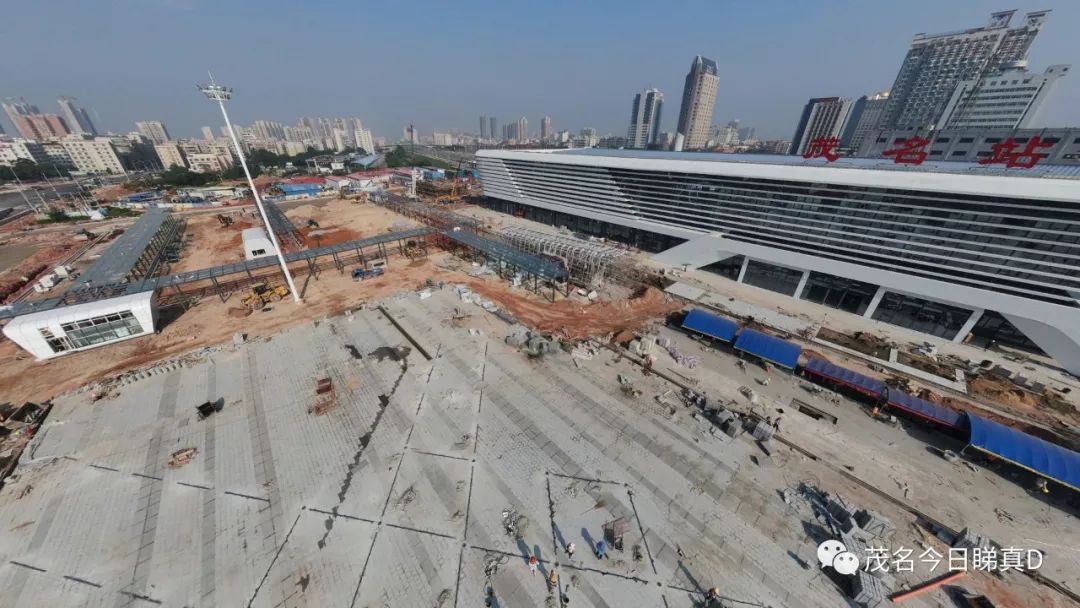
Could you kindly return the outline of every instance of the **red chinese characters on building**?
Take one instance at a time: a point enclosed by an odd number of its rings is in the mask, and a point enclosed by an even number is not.
[[[837,154],[835,150],[840,144],[840,139],[837,137],[820,137],[811,141],[809,146],[803,154],[803,158],[807,159],[818,158],[824,158],[829,162],[833,162],[841,157]]]
[[[1018,168],[1029,169],[1035,167],[1041,159],[1046,158],[1048,154],[1037,152],[1036,149],[1051,147],[1055,144],[1043,140],[1038,136],[1033,136],[1023,149],[1018,149],[1021,144],[1011,137],[1002,142],[994,145],[992,155],[979,161],[981,165],[1000,164],[1005,164],[1007,168]]]
[[[883,152],[884,156],[893,156],[895,164],[900,164],[921,165],[930,154],[923,149],[931,143],[928,139],[918,136],[914,136],[899,142],[900,146]]]

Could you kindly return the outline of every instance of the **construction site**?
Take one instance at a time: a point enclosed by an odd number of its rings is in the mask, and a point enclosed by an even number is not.
[[[1080,434],[1080,381],[1037,354],[928,341],[920,334],[795,300],[778,307],[769,292],[700,270],[665,267],[632,247],[492,211],[458,179],[355,198],[337,194],[266,204],[267,227],[253,204],[173,213],[159,209],[102,222],[38,225],[24,219],[0,226],[0,319],[7,337],[0,345],[0,587],[9,605],[90,606],[659,606],[1080,607]],[[821,556],[827,542],[838,542],[864,566],[845,572]],[[280,243],[282,260],[256,240],[252,229]],[[291,291],[280,266],[287,265],[297,288]]]

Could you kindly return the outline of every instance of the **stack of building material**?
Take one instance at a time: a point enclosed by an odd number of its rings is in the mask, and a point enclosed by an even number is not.
[[[884,605],[887,599],[887,590],[883,582],[865,571],[860,569],[855,574],[852,579],[852,597],[855,602],[865,608],[875,608]]]
[[[773,427],[769,423],[764,420],[758,420],[755,424],[751,432],[755,440],[763,442],[767,441],[772,438],[774,431]]]
[[[976,533],[965,527],[957,536],[951,546],[955,548],[969,550],[977,548],[985,552],[991,548],[991,542],[989,538]]]
[[[895,526],[891,520],[874,511],[865,509],[860,509],[854,513],[854,518],[858,526],[869,534],[877,538],[885,539],[891,537],[895,530]]]
[[[844,504],[842,500],[835,496],[830,496],[826,504],[826,509],[831,522],[837,529],[840,533],[850,533],[855,526],[854,517],[854,509]]]

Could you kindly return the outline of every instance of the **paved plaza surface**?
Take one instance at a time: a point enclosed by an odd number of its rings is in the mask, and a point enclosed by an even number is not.
[[[0,496],[0,606],[308,606],[403,607],[502,606],[688,607],[701,605],[704,589],[720,587],[727,606],[849,606],[842,581],[817,568],[814,513],[793,490],[803,481],[845,494],[889,515],[910,536],[908,521],[824,465],[777,444],[768,455],[746,437],[728,438],[694,417],[679,402],[677,414],[662,402],[673,387],[604,349],[586,361],[561,352],[534,360],[503,342],[510,325],[460,298],[449,287],[422,301],[413,294],[387,301],[384,307],[301,325],[272,337],[212,351],[200,364],[160,368],[143,378],[116,385],[97,402],[91,390],[62,396]],[[717,353],[703,367],[681,371],[701,378],[718,394],[737,396],[731,387],[744,383]],[[598,560],[593,551],[606,523],[616,520],[626,523],[623,549]],[[1012,575],[1006,581],[1046,605],[1068,605],[1022,576]],[[334,382],[334,402],[317,412],[316,382],[327,376]],[[1069,543],[1077,530],[1064,515],[1048,514],[1050,524],[1066,526],[1058,543]],[[644,393],[636,399],[619,391],[618,374],[629,376]],[[222,410],[200,421],[194,406],[208,400],[222,403]],[[919,608],[947,602],[941,591],[905,603]],[[557,571],[560,593],[548,592],[551,571]],[[455,306],[471,317],[450,322]],[[537,573],[530,573],[529,555],[539,558]],[[925,572],[900,582],[926,580]]]

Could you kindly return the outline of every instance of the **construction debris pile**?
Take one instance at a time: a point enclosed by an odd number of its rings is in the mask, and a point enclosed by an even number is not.
[[[527,531],[529,523],[528,517],[519,513],[513,509],[507,508],[502,511],[503,528],[506,534],[512,538],[517,539],[522,539]]]
[[[536,358],[549,354],[557,353],[560,349],[559,342],[543,335],[532,331],[522,325],[514,325],[505,339],[506,344],[524,351],[529,357]]]
[[[812,539],[818,543],[830,540],[839,540],[841,550],[852,553],[857,556],[867,556],[869,547],[888,547],[896,530],[893,522],[875,511],[858,508],[845,502],[839,495],[826,491],[810,483],[801,482],[797,493],[809,504],[818,527],[820,537]],[[875,608],[887,604],[889,591],[896,586],[896,581],[889,571],[858,568],[850,578],[850,594],[853,601],[864,608]],[[791,495],[785,493],[785,502],[791,501]]]
[[[166,464],[171,468],[179,468],[189,463],[194,458],[197,453],[197,448],[193,447],[188,447],[176,451],[172,453],[170,458]]]

